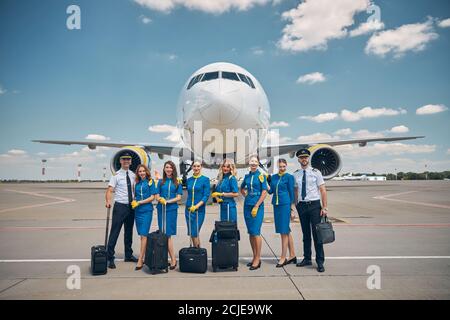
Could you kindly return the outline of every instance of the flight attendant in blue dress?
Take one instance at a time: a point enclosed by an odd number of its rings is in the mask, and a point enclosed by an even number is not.
[[[190,235],[194,246],[196,247],[200,247],[199,233],[205,218],[205,207],[210,194],[210,181],[208,177],[202,175],[201,172],[202,166],[200,161],[195,161],[192,166],[193,176],[187,179],[187,196],[185,212],[185,216],[188,227],[188,235]]]
[[[224,159],[223,163],[219,166],[219,173],[217,178],[218,182],[216,187],[216,191],[212,193],[212,197],[216,198],[218,203],[220,204],[220,221],[230,221],[237,222],[237,212],[236,203],[234,198],[239,196],[239,190],[236,175],[236,170],[234,162],[230,159]]]
[[[165,222],[165,232],[168,237],[168,252],[171,260],[169,270],[175,270],[177,263],[173,243],[173,236],[176,235],[177,229],[178,203],[181,199],[182,195],[182,185],[181,180],[177,175],[176,165],[171,161],[167,161],[164,165],[163,170],[163,178],[157,182],[157,193],[156,197],[158,201],[157,209],[158,213],[158,221],[159,229],[163,231],[163,222]],[[163,221],[163,212],[164,214],[163,206],[165,206],[165,218]]]
[[[294,191],[295,181],[293,175],[286,172],[287,164],[287,160],[279,158],[278,163],[279,172],[271,176],[271,181],[269,185],[269,194],[273,194],[272,203],[274,209],[275,231],[281,235],[282,246],[282,250],[280,259],[276,266],[279,268],[291,263],[296,264],[297,261],[294,250],[294,243],[290,228],[290,220],[294,218],[293,209],[295,201]],[[287,250],[289,247],[289,259],[286,259]]]
[[[253,259],[251,263],[247,264],[250,270],[255,270],[261,267],[261,254],[262,240],[260,235],[261,233],[261,228],[264,216],[264,200],[267,194],[267,190],[268,184],[265,175],[258,170],[259,164],[259,158],[256,156],[251,156],[249,160],[250,172],[246,174],[240,188],[241,190],[241,194],[245,197],[244,206],[244,216],[249,235],[251,245],[253,253]]]
[[[152,202],[155,198],[156,191],[155,182],[151,177],[149,169],[144,165],[139,165],[136,170],[135,199],[131,204],[132,207],[135,211],[135,222],[137,231],[141,239],[141,245],[139,258],[135,270],[140,270],[143,266],[143,262],[145,258],[145,253],[147,242],[147,236],[150,230],[153,213],[153,206]]]

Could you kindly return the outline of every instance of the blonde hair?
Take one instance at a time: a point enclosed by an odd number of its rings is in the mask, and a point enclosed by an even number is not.
[[[230,166],[230,172],[232,176],[236,176],[237,174],[236,166],[235,165],[233,160],[228,158],[227,158],[223,160],[219,167],[219,171],[217,177],[217,179],[219,182],[223,180],[223,166],[227,164],[231,165]]]

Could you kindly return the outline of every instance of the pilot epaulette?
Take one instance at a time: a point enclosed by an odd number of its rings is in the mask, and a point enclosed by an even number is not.
[[[313,173],[314,172],[315,172],[319,171],[315,168],[312,168]]]
[[[178,183],[182,183],[182,178],[181,177],[177,177],[177,179]]]
[[[150,187],[153,183],[153,179],[150,178],[148,184]]]

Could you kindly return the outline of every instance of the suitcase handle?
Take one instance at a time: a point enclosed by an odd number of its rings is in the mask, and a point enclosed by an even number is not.
[[[193,243],[191,230],[191,225],[190,214],[191,214],[189,211],[188,220],[188,227],[190,243],[190,247],[193,247]],[[196,213],[196,217],[197,233],[198,238],[199,236],[199,231],[198,214],[198,208],[195,212]]]
[[[108,207],[107,210],[106,228],[105,235],[105,239],[104,244],[105,242],[105,249],[107,246],[108,235],[109,227],[110,213],[111,209],[112,208]]]

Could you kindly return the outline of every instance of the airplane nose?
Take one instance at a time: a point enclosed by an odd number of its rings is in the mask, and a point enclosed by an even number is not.
[[[215,125],[223,127],[232,125],[238,118],[241,112],[242,106],[242,96],[239,89],[226,81],[219,79],[214,87],[204,88],[204,92],[205,102],[199,111],[203,120]]]

